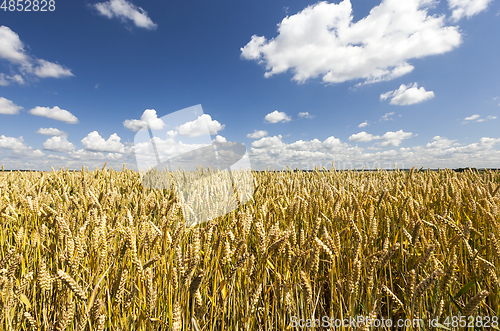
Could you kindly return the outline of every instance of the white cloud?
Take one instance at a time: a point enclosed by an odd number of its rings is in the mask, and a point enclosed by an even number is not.
[[[398,130],[400,131],[393,132],[389,132],[385,133],[382,137],[377,138],[383,141],[379,145],[383,147],[392,146],[399,146],[402,141],[402,140],[411,138],[413,135],[414,137],[413,133],[409,132],[405,132],[402,130]]]
[[[323,143],[323,147],[328,150],[335,150],[346,146],[346,144],[343,144],[340,139],[330,136],[330,137],[326,139]]]
[[[105,154],[102,152],[96,152],[83,149],[79,149],[81,150],[77,150],[69,152],[68,155],[71,159],[73,159],[77,161],[76,165],[78,165],[82,162],[86,162],[89,160],[96,160],[101,161],[100,166],[106,161],[113,160],[119,160],[123,158],[123,154],[119,153],[109,153]]]
[[[223,130],[225,126],[221,124],[216,120],[212,120],[211,116],[207,114],[203,114],[193,121],[187,122],[179,126],[177,129],[180,135],[190,137],[194,137],[208,134],[213,135],[217,134],[217,132]]]
[[[135,160],[125,157],[120,153],[111,153],[95,152],[82,149],[78,150],[75,150],[67,153],[66,163],[73,165],[77,169],[81,169],[82,164],[87,165],[91,169],[94,167],[101,168],[106,161],[107,163],[107,167],[121,168],[124,163],[127,163],[127,168],[130,169],[135,167]]]
[[[485,121],[497,119],[497,117],[493,115],[490,115],[485,118],[480,118],[482,117],[478,114],[475,114],[468,117],[466,117],[462,123],[462,124],[466,124],[472,122],[483,122]]]
[[[18,74],[17,74],[10,76],[3,74],[5,73],[0,73],[0,86],[8,86],[13,82],[18,84],[21,85],[25,84],[25,82],[22,76]]]
[[[265,149],[270,150],[275,152],[273,153],[280,153],[280,151],[300,151],[304,152],[309,151],[322,151],[327,152],[334,151],[345,148],[347,145],[341,142],[340,139],[331,136],[324,140],[323,142],[316,138],[308,141],[299,140],[289,144],[284,143],[282,140],[282,135],[270,137],[265,137],[257,141],[252,142],[251,148],[254,152]]]
[[[154,23],[149,17],[146,11],[142,8],[136,6],[129,1],[125,0],[111,0],[104,2],[95,4],[94,6],[100,14],[109,18],[117,18],[124,22],[128,20],[132,21],[135,26],[138,27],[147,29],[152,30],[157,28],[157,24]]]
[[[174,130],[171,130],[167,131],[167,134],[168,138],[172,138],[172,139],[176,137],[178,133],[178,132]]]
[[[26,146],[23,141],[24,141],[23,137],[22,136],[18,138],[12,137],[7,137],[1,134],[0,139],[0,148],[8,149],[13,150],[21,150],[25,148]]]
[[[260,131],[254,130],[254,132],[252,133],[247,134],[247,137],[253,139],[258,139],[267,136],[268,132],[264,130],[258,130]]]
[[[218,134],[214,140],[213,138],[213,142],[216,143],[223,143],[227,142],[227,139],[224,137],[219,135]]]
[[[44,149],[47,150],[59,152],[69,152],[75,149],[75,145],[71,143],[68,141],[66,136],[55,136],[46,140],[43,145]]]
[[[25,84],[25,82],[22,76],[18,74],[16,74],[12,76],[7,77],[11,80],[11,81],[21,85]]]
[[[16,158],[22,157],[31,158],[35,158],[44,156],[45,154],[39,150],[26,145],[22,136],[18,138],[12,137],[8,137],[4,135],[0,135],[0,149],[5,149],[11,151]],[[4,160],[4,157],[2,157],[2,164]]]
[[[0,57],[13,63],[23,64],[27,63],[29,59],[24,50],[24,46],[19,37],[16,33],[6,26],[0,26]]]
[[[360,169],[364,167],[371,169],[378,168],[392,168],[396,162],[400,169],[414,167],[435,168],[484,167],[497,168],[500,157],[500,138],[483,137],[476,142],[466,145],[462,145],[453,140],[440,136],[436,136],[427,144],[410,147],[396,147],[400,140],[409,138],[410,133],[401,131],[389,132],[377,139],[381,142],[387,144],[387,150],[365,149],[344,143],[336,138],[330,137],[320,145],[316,139],[309,141],[300,140],[289,144],[283,143],[280,136],[263,140],[264,143],[258,146],[251,146],[250,155],[253,169],[282,169],[289,166],[293,169],[297,167],[303,169],[312,169],[316,166],[325,166],[328,170],[334,160],[336,169]],[[327,149],[327,141],[335,141],[336,148]]]
[[[74,124],[78,123],[77,117],[72,114],[68,111],[60,108],[56,106],[52,108],[46,107],[39,107],[39,106],[29,110],[30,114],[49,118],[65,122],[70,124]]]
[[[492,146],[498,144],[500,144],[500,138],[496,138],[482,137],[480,140],[480,141],[479,145],[484,146]]]
[[[7,78],[9,77],[2,73],[0,73],[0,86],[6,86],[10,85],[10,82],[5,78]]]
[[[111,153],[95,152],[82,149],[78,150],[73,149],[63,154],[56,154],[49,152],[45,154],[41,151],[27,146],[23,143],[22,138],[0,137],[0,158],[6,169],[19,169],[50,170],[52,165],[55,169],[60,167],[80,170],[84,165],[91,170],[95,168],[102,168],[103,164],[107,161],[107,168],[112,167],[120,170],[125,163],[127,168],[137,170],[136,161],[133,151],[133,143],[125,143],[125,153]],[[65,151],[63,143],[61,145],[61,151]],[[1,149],[6,144],[8,149]]]
[[[412,85],[408,85],[402,84],[397,90],[391,91],[385,93],[380,95],[380,99],[384,100],[388,98],[392,98],[390,102],[391,105],[410,105],[415,104],[431,99],[435,96],[433,91],[426,91],[424,87],[417,88],[419,84],[415,83]]]
[[[269,123],[288,122],[291,120],[291,117],[287,116],[285,112],[279,112],[276,110],[270,113],[265,116],[264,120]]]
[[[369,125],[368,122],[369,121],[365,121],[361,123],[357,126],[360,128],[365,127]]]
[[[393,120],[392,116],[395,115],[395,112],[390,112],[385,114],[381,117],[380,121],[384,121]]]
[[[311,119],[315,117],[314,115],[311,115],[307,112],[299,112],[298,117],[303,118]]]
[[[203,163],[202,158],[208,156],[202,154],[207,152],[200,149],[201,154],[196,151],[202,147],[209,146],[209,140],[207,144],[191,144],[180,141],[176,141],[171,135],[165,139],[162,139],[158,137],[153,137],[152,141],[150,140],[144,142],[138,143],[133,146],[135,156],[138,156],[137,165],[140,169],[146,169],[150,166],[154,167],[158,164],[157,159],[163,161],[174,158],[178,160],[181,159],[189,165]],[[215,137],[214,142],[223,142],[224,137],[220,136],[220,138]],[[190,153],[187,156],[186,153]]]
[[[4,59],[17,66],[21,74],[24,75],[32,74],[40,78],[52,77],[57,78],[68,76],[73,76],[71,70],[63,67],[61,65],[37,58],[28,54],[25,50],[23,42],[20,39],[18,35],[7,26],[0,26],[0,59]],[[11,76],[7,76],[4,74],[0,74],[0,85],[6,86],[13,82],[20,84],[25,84],[25,79],[19,74],[15,74]]]
[[[444,149],[452,147],[453,144],[455,140],[450,140],[444,137],[439,136],[435,136],[432,140],[434,140],[432,142],[427,144],[426,147],[426,148],[435,149]]]
[[[485,10],[488,6],[493,0],[448,0],[448,5],[452,13],[452,20],[457,21],[464,17],[470,18],[475,15]]]
[[[284,146],[284,144],[281,140],[282,136],[278,135],[279,136],[267,137],[261,138],[260,140],[252,142],[251,146],[256,149],[263,148],[279,148],[283,146]]]
[[[351,135],[348,139],[349,141],[362,142],[369,142],[373,140],[374,139],[378,139],[378,137],[368,133],[364,131]]]
[[[53,136],[66,136],[67,134],[67,133],[63,131],[56,128],[40,128],[36,133],[44,135]]]
[[[323,145],[321,141],[317,139],[314,139],[310,141],[306,141],[300,140],[295,142],[288,145],[287,148],[293,150],[298,150],[305,151],[315,149],[319,149],[323,147]]]
[[[106,140],[100,136],[97,130],[89,133],[86,137],[81,140],[83,146],[85,150],[96,152],[104,152],[121,153],[125,152],[124,145],[120,142],[121,138],[115,133],[114,133]]]
[[[19,114],[19,110],[23,109],[23,107],[21,107],[15,104],[10,100],[7,99],[3,97],[0,97],[0,114]]]
[[[402,130],[398,130],[400,131],[394,132],[390,131],[381,136],[375,136],[364,131],[351,135],[348,139],[349,141],[360,142],[369,142],[373,140],[381,140],[381,142],[377,144],[382,147],[393,146],[399,146],[402,140],[410,138],[414,135],[410,132],[405,132]]]
[[[479,114],[474,114],[474,115],[467,117],[463,120],[468,121],[472,121],[477,119],[481,117],[480,116]]]
[[[70,70],[65,68],[58,64],[49,62],[49,61],[39,59],[38,62],[38,66],[34,68],[34,74],[41,78],[45,78],[49,77],[56,78],[67,76],[73,76]]]
[[[258,61],[266,67],[265,77],[283,73],[289,70],[293,70],[293,81],[302,82],[320,76],[325,83],[339,83],[351,80],[360,79],[367,83],[390,80],[411,72],[414,68],[408,60],[449,52],[461,43],[461,36],[457,26],[446,26],[445,16],[429,15],[427,10],[434,5],[432,0],[384,0],[370,11],[369,15],[353,23],[352,7],[349,0],[344,0],[337,4],[324,1],[307,7],[297,14],[285,17],[278,26],[278,36],[269,40],[262,36],[253,35],[249,43],[241,49],[241,58]]]
[[[252,146],[249,152],[252,169],[263,170],[269,167],[273,169],[283,169],[288,166],[293,169],[312,169],[316,166],[330,169],[333,161],[336,169],[355,169],[393,168],[396,162],[399,169],[418,168],[457,168],[462,167],[497,168],[500,157],[500,137],[483,137],[474,142],[464,145],[441,136],[436,136],[426,144],[409,147],[388,147],[384,150],[354,146],[343,142],[332,136],[321,142],[317,139],[306,141],[299,140],[291,143],[284,143],[281,136],[263,138],[259,148]],[[83,164],[91,169],[100,168],[108,160],[108,167],[121,168],[125,162],[128,168],[137,169],[134,153],[144,153],[147,149],[155,160],[151,144],[141,143],[135,146],[131,143],[125,143],[125,153],[95,152],[83,149],[71,151],[63,155],[45,154],[26,145],[21,137],[17,138],[0,136],[0,158],[7,169],[27,169],[50,170],[51,165],[81,169]],[[154,137],[161,161],[209,145],[177,143],[173,138],[162,139]],[[198,153],[192,154],[198,159]]]
[[[156,110],[152,109],[146,109],[143,113],[140,120],[135,119],[131,120],[125,120],[123,123],[124,127],[132,131],[137,132],[148,124],[151,130],[161,130],[166,124],[159,118],[157,116]]]

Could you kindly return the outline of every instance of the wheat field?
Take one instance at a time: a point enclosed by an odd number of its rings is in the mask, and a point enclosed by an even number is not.
[[[185,226],[182,207],[173,189],[154,190],[143,187],[139,173],[129,170],[101,169],[93,171],[16,172],[0,175],[0,330],[293,330],[292,320],[368,316],[373,318],[438,320],[442,324],[447,316],[500,316],[499,280],[500,256],[500,172],[467,170],[459,174],[451,170],[372,171],[312,171],[254,172],[254,197],[230,213],[195,226]],[[358,329],[375,330],[368,321]],[[309,330],[326,329],[316,325]]]

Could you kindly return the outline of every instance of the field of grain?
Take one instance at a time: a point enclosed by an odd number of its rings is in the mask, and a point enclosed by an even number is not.
[[[172,189],[152,190],[143,187],[138,172],[107,169],[81,172],[59,171],[49,173],[15,172],[0,176],[0,330],[292,330],[292,320],[368,316],[374,319],[418,318],[426,322],[437,317],[442,324],[447,316],[467,315],[487,317],[500,316],[499,276],[500,262],[500,172],[489,171],[378,171],[254,172],[254,197],[229,214],[192,227],[185,226],[181,206]],[[360,330],[376,329],[366,323]]]

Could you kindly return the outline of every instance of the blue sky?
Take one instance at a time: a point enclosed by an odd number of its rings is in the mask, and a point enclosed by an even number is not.
[[[140,146],[134,145],[134,135],[145,124],[162,129],[169,127],[167,115],[198,104],[202,106],[204,115],[171,128],[168,137],[158,137],[159,146],[175,154],[191,151],[202,146],[189,140],[208,128],[212,140],[244,143],[253,169],[280,168],[288,165],[299,168],[330,167],[334,160],[337,168],[390,168],[396,163],[401,167],[500,167],[500,68],[496,54],[500,54],[500,5],[495,0],[406,0],[317,2],[313,1],[248,1],[206,0],[174,2],[145,0],[55,1],[54,11],[41,12],[0,9],[0,161],[7,168],[48,170],[51,166],[80,169],[82,165],[99,168],[106,162],[115,168],[137,168],[136,156],[140,156]]]

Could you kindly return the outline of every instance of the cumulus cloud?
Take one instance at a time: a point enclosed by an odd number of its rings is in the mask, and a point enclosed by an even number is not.
[[[63,131],[56,128],[40,128],[36,133],[44,135],[53,136],[66,136],[67,134],[67,133]]]
[[[8,61],[13,63],[24,64],[28,63],[29,59],[25,52],[23,44],[19,37],[16,33],[6,26],[0,26],[0,57]]]
[[[114,132],[106,141],[97,131],[91,131],[86,137],[82,139],[82,144],[84,149],[90,151],[99,152],[121,153],[125,152],[125,146],[120,142],[121,138]]]
[[[8,137],[4,135],[0,135],[0,149],[10,150],[16,158],[20,157],[33,158],[41,157],[45,155],[44,153],[39,150],[25,144],[22,136],[18,138],[12,137]],[[4,158],[2,156],[2,163]]]
[[[8,80],[8,76],[4,75],[6,74],[0,73],[0,86],[6,86],[10,85],[10,82]]]
[[[364,131],[351,135],[348,139],[349,141],[360,142],[369,142],[373,140],[380,140],[379,146],[383,147],[392,146],[399,146],[402,140],[410,138],[414,135],[410,132],[405,132],[402,130],[398,130],[400,131],[392,132],[390,131],[381,136],[375,136]]]
[[[452,19],[456,22],[464,17],[470,18],[475,15],[487,9],[488,5],[494,0],[448,0],[448,5],[450,10],[452,10]]]
[[[306,141],[300,140],[295,142],[288,145],[287,148],[293,150],[300,150],[305,151],[315,149],[319,149],[323,146],[321,141],[317,139],[314,139],[310,141]]]
[[[16,83],[20,85],[26,84],[22,76],[18,74],[17,74],[10,76],[3,74],[5,73],[0,73],[0,86],[8,86],[12,83]]]
[[[252,133],[247,134],[247,137],[253,139],[258,139],[267,136],[268,132],[264,130],[254,130],[254,132]]]
[[[380,100],[385,100],[391,98],[390,105],[410,105],[420,103],[427,100],[431,99],[435,96],[433,91],[426,91],[424,87],[417,88],[419,84],[415,83],[412,85],[408,85],[402,84],[397,90],[391,91],[385,93],[380,95]]]
[[[104,2],[95,4],[94,7],[98,12],[100,14],[109,18],[117,18],[123,22],[131,21],[136,27],[144,28],[150,30],[156,29],[157,25],[150,19],[147,13],[143,8],[136,6],[129,1],[125,0],[111,0]]]
[[[328,150],[336,150],[338,149],[346,146],[346,144],[343,144],[340,139],[339,139],[332,136],[329,137],[323,141],[323,147]]]
[[[360,128],[361,128],[365,127],[369,125],[368,122],[369,121],[365,121],[361,123],[357,126]]]
[[[451,140],[444,137],[439,136],[435,136],[430,143],[426,144],[426,148],[433,149],[444,149],[452,147],[453,143],[454,145],[455,140]]]
[[[24,144],[24,140],[22,136],[18,138],[12,137],[8,137],[4,135],[0,135],[0,148],[8,149],[13,150],[21,150],[25,148],[27,146]]]
[[[46,140],[43,145],[44,149],[46,150],[58,152],[69,152],[75,149],[75,145],[71,143],[68,141],[66,136],[55,136]]]
[[[125,153],[116,153],[96,152],[83,149],[77,150],[70,147],[64,148],[65,144],[61,144],[57,147],[53,139],[48,147],[64,154],[55,154],[48,149],[46,154],[39,150],[28,146],[24,143],[22,138],[4,137],[0,137],[0,157],[6,169],[21,169],[44,170],[50,171],[52,165],[56,168],[60,167],[80,170],[84,165],[90,169],[101,168],[106,161],[108,166],[120,170],[125,163],[127,168],[137,170],[136,161],[133,151],[133,143],[125,143]],[[60,141],[65,142],[64,138]]]
[[[480,140],[479,145],[484,146],[491,146],[495,145],[500,144],[500,138],[496,138],[482,137]]]
[[[106,141],[103,137],[101,137],[97,131],[92,131],[94,132],[89,133],[86,137],[81,140],[83,146],[85,150],[96,152],[103,152],[122,153],[125,151],[124,146],[121,142],[121,138],[114,132]]]
[[[63,67],[61,65],[44,60],[39,59],[38,61],[38,66],[34,68],[34,74],[41,78],[45,78],[49,77],[56,78],[67,76],[73,76],[70,70]]]
[[[476,120],[480,118],[480,115],[478,114],[474,114],[474,115],[467,117],[463,120],[468,121],[472,121]]]
[[[139,169],[145,169],[158,165],[158,159],[162,162],[173,159],[177,161],[181,159],[189,165],[200,162],[202,161],[196,158],[197,155],[196,150],[202,147],[206,147],[210,145],[210,140],[208,140],[206,144],[191,144],[178,141],[172,136],[168,136],[166,139],[155,137],[147,141],[137,143],[133,146],[135,155],[137,157],[137,165]],[[219,143],[226,138],[219,136],[221,138],[215,138],[213,142]],[[173,167],[177,169],[176,161],[173,166]]]
[[[34,75],[40,78],[45,78],[50,77],[57,78],[69,76],[73,76],[72,71],[56,63],[54,63],[29,55],[25,50],[24,44],[16,33],[6,26],[0,26],[0,59],[6,60],[18,68],[21,74],[15,74],[11,76],[7,76],[4,74],[0,74],[0,85],[8,85],[12,82],[15,82],[19,84],[24,84],[25,81],[22,75]]]
[[[22,76],[18,74],[14,74],[16,75],[10,76],[7,78],[12,82],[14,82],[21,85],[25,84],[25,82]]]
[[[278,25],[278,36],[269,40],[262,36],[253,35],[248,43],[241,50],[242,59],[258,61],[266,66],[265,78],[292,70],[293,80],[302,83],[309,79],[321,76],[324,83],[338,83],[359,79],[366,83],[372,83],[396,78],[412,71],[413,67],[408,60],[449,52],[461,44],[461,35],[457,26],[446,26],[445,16],[429,15],[428,9],[433,6],[433,1],[425,0],[384,0],[370,11],[369,15],[353,23],[352,7],[349,0],[344,0],[339,3],[330,3],[323,1],[307,7],[298,13],[284,18]]]
[[[199,116],[196,120],[187,122],[179,126],[177,130],[181,136],[194,137],[208,134],[213,135],[217,134],[217,132],[223,130],[225,126],[220,123],[216,120],[212,120],[211,116],[207,114],[202,114],[204,115]]]
[[[123,123],[124,127],[131,131],[136,132],[142,128],[148,125],[151,130],[161,130],[166,124],[159,118],[157,116],[156,110],[152,109],[146,109],[143,113],[140,120],[135,119],[129,120],[125,120]]]
[[[392,116],[396,115],[395,114],[395,112],[391,112],[384,114],[380,119],[380,121],[384,121],[393,120]]]
[[[402,141],[403,140],[408,139],[414,136],[414,134],[410,132],[405,132],[402,130],[398,130],[400,131],[392,132],[388,132],[378,138],[382,141],[379,145],[383,147],[392,146],[399,146]]]
[[[378,139],[378,137],[368,133],[364,131],[351,135],[348,139],[349,141],[360,142],[369,142],[373,140],[374,139]]]
[[[213,138],[213,142],[216,143],[220,143],[218,144],[225,143],[227,142],[227,139],[224,137],[219,135],[218,134],[214,140]]]
[[[168,138],[172,138],[172,139],[176,137],[178,133],[177,131],[173,130],[168,130],[167,132],[167,136]]]
[[[497,168],[500,157],[500,138],[483,137],[477,141],[466,145],[462,145],[453,140],[440,136],[436,136],[427,144],[410,147],[402,147],[392,146],[385,150],[373,151],[343,143],[336,138],[331,137],[319,144],[317,140],[305,141],[300,140],[292,143],[283,143],[278,135],[273,144],[268,141],[267,147],[256,148],[252,147],[249,153],[253,168],[257,170],[269,168],[274,169],[282,169],[287,167],[305,169],[312,169],[316,166],[330,168],[333,162],[337,169],[360,169],[364,167],[369,169],[380,168],[393,168],[396,163],[400,169],[413,167],[436,168],[454,168],[470,166],[480,168],[484,167]],[[394,132],[383,136],[388,142],[397,139],[407,138],[408,133]],[[327,149],[326,143],[335,141],[335,148]]]
[[[342,143],[338,138],[331,136],[324,140],[323,142],[316,138],[309,141],[299,140],[289,144],[284,143],[282,140],[283,136],[279,135],[277,136],[269,137],[265,137],[257,141],[254,141],[251,146],[254,151],[266,149],[274,150],[277,154],[280,150],[295,151],[332,151],[347,147],[346,144]]]
[[[252,142],[251,147],[254,148],[258,149],[263,148],[279,148],[285,145],[284,144],[281,140],[283,136],[279,135],[278,136],[268,137],[261,138],[260,140]]]
[[[279,112],[276,110],[266,115],[264,119],[266,123],[267,122],[270,123],[287,122],[291,121],[291,117],[287,116],[285,112]]]
[[[68,153],[69,158],[76,161],[72,164],[80,165],[82,162],[95,161],[99,161],[100,163],[91,162],[94,164],[102,165],[105,161],[123,160],[123,154],[119,153],[108,153],[106,154],[102,152],[98,152],[82,149],[78,150],[75,150]]]
[[[19,110],[23,109],[23,107],[21,107],[15,104],[10,100],[7,99],[3,97],[0,97],[0,114],[19,114]]]
[[[483,122],[485,121],[497,119],[497,116],[491,115],[487,116],[486,118],[482,118],[479,114],[475,114],[465,118],[462,123],[463,124],[465,124],[473,122]]]
[[[299,112],[298,117],[300,118],[304,118],[311,119],[315,117],[314,115],[311,115],[307,112]]]
[[[500,157],[500,137],[483,137],[474,142],[463,145],[453,140],[440,136],[436,136],[422,145],[407,147],[389,146],[383,150],[353,146],[332,136],[322,141],[314,139],[308,141],[300,140],[288,143],[282,142],[282,135],[274,137],[263,137],[259,142],[255,141],[248,153],[252,166],[255,170],[291,168],[312,169],[316,166],[330,168],[334,162],[335,169],[355,169],[393,168],[395,163],[401,169],[414,167],[435,168],[482,167],[497,168]],[[26,145],[22,138],[0,136],[0,156],[7,169],[27,169],[50,170],[51,165],[81,169],[82,164],[90,168],[101,167],[108,160],[108,166],[119,169],[125,162],[128,168],[137,169],[134,153],[143,153],[147,151],[151,154],[154,166],[156,163],[152,144],[145,142],[136,145],[125,143],[125,153],[91,151],[86,149],[72,150],[62,155],[45,154]],[[187,153],[196,159],[190,163],[198,163],[199,155],[196,151],[209,144],[186,144],[168,136],[165,140],[155,137],[154,139],[161,161]],[[383,142],[382,137],[388,141],[403,138],[405,133],[394,132],[378,137],[378,143]],[[225,138],[214,138],[221,140]]]
[[[45,117],[65,122],[70,124],[74,124],[78,123],[78,118],[72,114],[68,111],[60,108],[56,106],[52,108],[46,107],[39,107],[39,106],[30,110],[29,113],[33,115]]]

